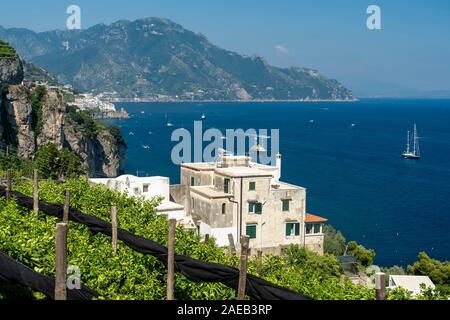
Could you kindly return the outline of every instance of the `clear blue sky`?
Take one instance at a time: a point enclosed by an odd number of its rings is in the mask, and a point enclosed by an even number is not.
[[[86,0],[50,0],[30,1],[16,0],[12,1],[2,1],[0,15],[0,25],[7,27],[24,27],[37,31],[65,28],[67,5],[78,4],[82,11],[82,27],[86,28],[98,23],[109,23],[121,19],[131,20],[153,16],[166,17],[191,30],[205,34],[212,42],[224,48],[250,55],[257,54],[265,57],[270,63],[280,66],[296,65],[316,68],[324,74],[349,83],[363,82],[367,85],[374,81],[426,90],[450,90],[450,1],[446,0],[341,0],[130,0],[126,1]],[[378,4],[382,11],[382,30],[370,31],[366,28],[366,10],[369,4]]]

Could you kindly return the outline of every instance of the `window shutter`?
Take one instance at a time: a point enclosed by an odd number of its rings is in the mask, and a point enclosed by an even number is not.
[[[293,224],[295,225],[295,235],[298,236],[300,235],[300,224],[298,223]]]
[[[282,200],[282,211],[289,211],[290,209],[290,201],[288,200]]]
[[[249,236],[250,239],[255,239],[256,237],[256,225],[247,225],[246,228],[246,235]]]
[[[287,236],[291,236],[292,226],[292,224],[290,223],[286,223],[286,231],[285,235]]]
[[[230,180],[228,179],[224,179],[224,193],[229,193],[229,186]]]
[[[262,203],[256,203],[255,206],[255,213],[258,214],[262,214]]]

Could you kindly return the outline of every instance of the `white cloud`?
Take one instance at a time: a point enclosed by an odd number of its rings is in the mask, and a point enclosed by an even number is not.
[[[292,54],[290,50],[285,47],[280,45],[277,45],[276,44],[275,49],[278,54],[285,55],[290,55]]]

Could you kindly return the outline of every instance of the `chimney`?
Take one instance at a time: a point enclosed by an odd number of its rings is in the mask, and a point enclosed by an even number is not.
[[[279,181],[281,177],[281,161],[282,155],[279,153],[277,153],[276,158],[276,162],[275,167],[278,169],[277,172],[274,177],[276,181]]]

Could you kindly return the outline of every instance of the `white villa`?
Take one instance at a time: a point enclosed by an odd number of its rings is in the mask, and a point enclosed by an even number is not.
[[[92,178],[88,180],[94,184],[102,184],[106,186],[110,189],[125,193],[132,197],[141,197],[148,201],[156,197],[160,197],[163,199],[161,203],[157,208],[157,214],[161,215],[165,215],[170,219],[175,219],[181,223],[186,228],[196,228],[190,215],[185,213],[184,206],[176,203],[170,200],[170,181],[168,177],[157,176],[149,177],[138,177],[131,175],[123,175],[116,178]]]
[[[277,154],[275,167],[252,162],[250,157],[244,156],[221,155],[217,163],[189,163],[181,164],[181,184],[172,186],[170,192],[175,202],[183,205],[188,213],[192,215],[201,236],[208,234],[215,238],[219,246],[229,246],[228,234],[232,234],[236,245],[241,236],[247,234],[250,238],[250,248],[267,253],[280,254],[281,249],[291,244],[303,245],[323,255],[323,239],[322,226],[327,219],[306,213],[306,190],[301,187],[280,181],[281,173],[281,155]]]
[[[435,286],[431,279],[427,276],[421,276],[399,275],[389,275],[389,284],[388,289],[394,289],[400,287],[406,289],[414,297],[421,293],[421,285],[424,285],[426,287],[434,289]]]

